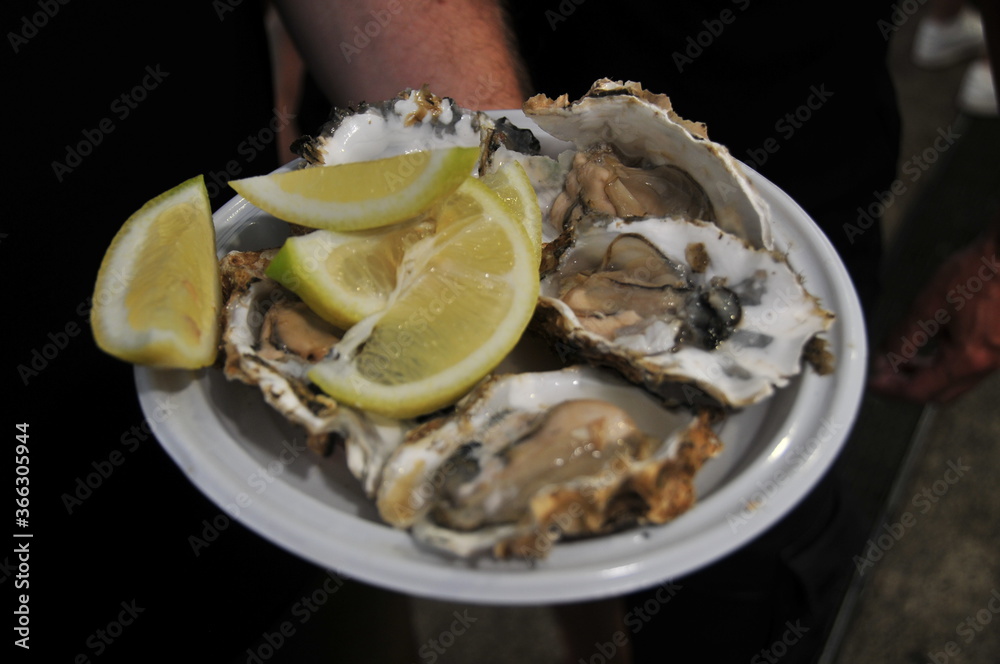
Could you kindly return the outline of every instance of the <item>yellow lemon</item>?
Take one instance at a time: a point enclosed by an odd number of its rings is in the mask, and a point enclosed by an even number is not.
[[[216,355],[219,336],[220,284],[215,249],[215,235],[210,204],[202,175],[187,181],[149,201],[123,224],[105,253],[95,284],[91,321],[96,343],[106,352],[125,361],[158,367],[197,368],[213,364]]]
[[[479,147],[458,147],[414,152],[382,159],[328,166],[312,166],[296,170],[230,181],[231,186],[254,205],[281,219],[307,227],[340,231],[350,231],[381,227],[414,218],[452,193],[471,173],[479,157]]]
[[[496,171],[483,175],[481,179],[502,199],[516,219],[520,219],[540,256],[542,241],[542,215],[535,190],[524,168],[519,162],[511,160],[503,163]]]
[[[318,315],[343,329],[384,308],[397,283],[397,272],[405,254],[414,244],[434,233],[436,225],[431,219],[422,219],[376,230],[347,233],[319,230],[306,235],[289,237],[267,267],[266,274],[294,292]]]
[[[469,178],[438,210],[439,226],[435,234],[424,239],[408,251],[399,269],[397,284],[384,309],[353,326],[338,346],[338,357],[319,363],[309,374],[312,380],[335,399],[352,406],[393,417],[404,418],[432,412],[457,400],[488,373],[509,353],[524,331],[535,308],[539,287],[535,246],[522,225],[493,191],[475,178]]]

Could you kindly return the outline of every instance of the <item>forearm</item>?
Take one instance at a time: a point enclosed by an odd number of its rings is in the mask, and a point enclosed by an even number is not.
[[[478,109],[519,108],[528,91],[524,87],[520,60],[508,32],[500,3],[493,0],[362,0],[351,2],[344,0],[275,0],[277,5],[311,72],[332,103],[337,105],[386,99],[405,88],[417,88],[426,83],[435,94],[454,98],[459,104]]]
[[[996,94],[1000,95],[1000,74],[1000,0],[982,0],[979,4],[983,22],[988,52]]]

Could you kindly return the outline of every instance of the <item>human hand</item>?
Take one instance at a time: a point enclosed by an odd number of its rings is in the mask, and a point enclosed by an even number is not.
[[[918,402],[948,402],[973,388],[978,382],[1000,366],[1000,279],[997,275],[1000,265],[997,260],[997,235],[996,231],[949,257],[918,296],[911,310],[884,343],[882,351],[875,359],[869,386],[876,393]]]

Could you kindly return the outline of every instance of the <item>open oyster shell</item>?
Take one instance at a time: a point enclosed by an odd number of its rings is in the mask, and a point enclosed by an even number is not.
[[[612,532],[636,524],[663,523],[688,510],[695,501],[692,479],[703,463],[722,449],[707,412],[667,411],[642,390],[605,371],[590,367],[572,367],[557,371],[503,375],[488,379],[462,401],[454,415],[429,422],[412,432],[387,461],[376,501],[382,518],[397,527],[410,528],[417,541],[464,557],[490,553],[499,557],[542,558],[558,539]]]
[[[571,102],[565,94],[554,100],[540,94],[524,102],[524,111],[540,128],[557,138],[574,143],[578,149],[567,184],[567,199],[554,205],[550,220],[564,230],[571,227],[576,216],[596,214],[615,217],[678,216],[708,221],[760,248],[771,248],[768,205],[757,192],[738,163],[725,147],[708,139],[705,125],[685,120],[675,113],[668,97],[648,92],[637,83],[601,79],[579,100]]]
[[[481,147],[480,170],[484,172],[492,169],[492,156],[497,150],[504,149],[522,155],[539,154],[539,143],[530,131],[516,127],[505,118],[494,119],[485,113],[461,107],[448,97],[439,97],[424,87],[419,89],[406,89],[393,99],[372,103],[363,102],[356,108],[334,108],[330,118],[314,136],[304,136],[292,144],[292,151],[304,158],[309,165],[331,165],[384,158],[416,151],[454,147]]]
[[[307,377],[310,367],[328,353],[343,333],[310,311],[296,295],[265,275],[265,270],[276,250],[231,252],[220,261],[224,300],[222,345],[225,377],[259,387],[267,404],[305,431],[308,447],[324,457],[338,440],[345,445],[349,469],[364,485],[367,493],[373,495],[385,458],[399,443],[413,422],[379,417],[342,406],[315,387]]]
[[[556,349],[595,364],[614,367],[631,380],[662,396],[670,404],[690,404],[711,400],[726,407],[741,408],[763,400],[801,371],[803,354],[812,339],[831,325],[834,317],[811,295],[781,253],[753,248],[743,240],[708,223],[681,219],[648,219],[630,222],[620,219],[579,228],[571,248],[563,254],[557,268],[544,278],[534,325],[556,343]]]

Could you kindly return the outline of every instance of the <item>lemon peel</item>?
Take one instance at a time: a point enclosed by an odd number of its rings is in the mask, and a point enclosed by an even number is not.
[[[309,373],[310,379],[339,402],[400,419],[425,414],[455,402],[499,363],[518,342],[533,313],[539,288],[535,247],[521,223],[493,191],[474,178],[470,178],[439,208],[439,231],[409,252],[400,270],[399,283],[384,309],[353,326],[338,345],[338,357],[318,363]]]
[[[220,331],[218,322],[221,300],[218,266],[215,253],[215,234],[209,198],[202,176],[196,176],[150,200],[124,222],[107,249],[97,275],[90,318],[96,343],[102,350],[122,360],[155,367],[196,369],[214,363]]]
[[[307,227],[339,231],[351,231],[381,227],[412,219],[442,200],[456,190],[472,171],[479,158],[480,147],[455,147],[411,152],[381,159],[325,166],[316,166],[229,181],[230,186],[254,205],[281,219]]]

